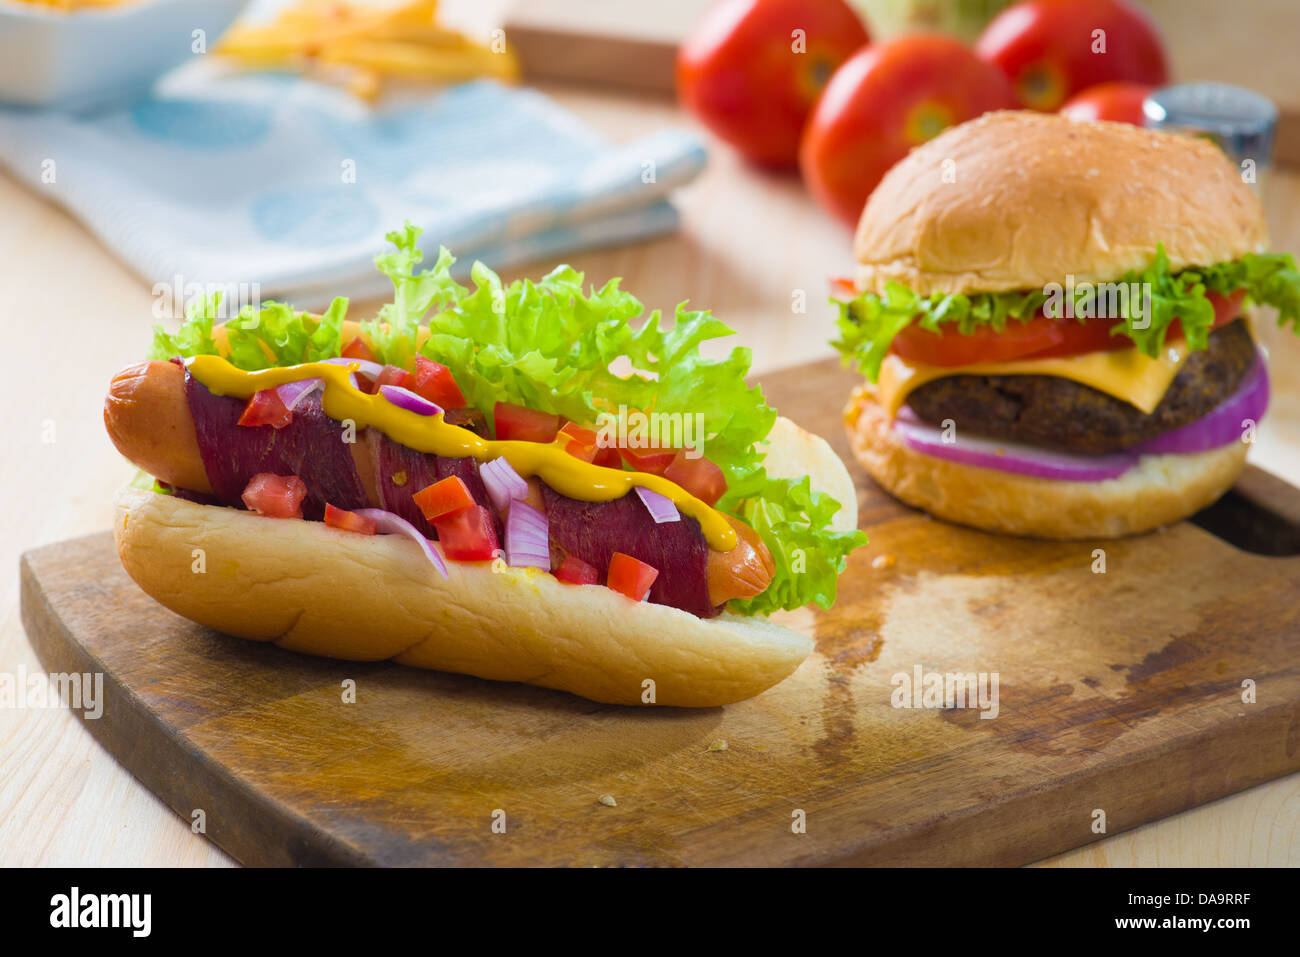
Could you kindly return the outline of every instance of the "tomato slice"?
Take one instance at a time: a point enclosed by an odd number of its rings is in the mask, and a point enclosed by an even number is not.
[[[599,572],[595,567],[573,556],[566,556],[555,570],[554,575],[559,581],[572,584],[599,584]]]
[[[1060,343],[1035,353],[1026,358],[1065,357],[1099,351],[1114,351],[1132,347],[1132,340],[1123,335],[1112,335],[1110,331],[1116,323],[1111,319],[1094,319],[1081,322],[1071,319],[1057,321],[1061,335]]]
[[[327,526],[366,535],[376,535],[376,524],[373,519],[358,515],[354,512],[337,508],[327,503],[325,508],[324,521]]]
[[[438,539],[447,558],[460,561],[486,561],[496,557],[499,547],[493,515],[489,508],[473,505],[441,517],[433,523],[438,535]]]
[[[476,504],[463,479],[453,475],[427,486],[414,494],[412,499],[427,520],[433,522],[443,517]]]
[[[644,600],[659,573],[657,569],[630,556],[620,552],[614,552],[611,558],[606,583],[608,587],[638,602]]]
[[[445,409],[460,409],[467,403],[449,367],[417,355],[414,392]]]
[[[605,468],[622,469],[623,460],[618,449],[611,447],[597,447],[594,458],[592,460],[592,464]]]
[[[415,392],[416,381],[413,374],[397,366],[391,365],[385,365],[375,380],[375,392],[379,393],[379,388],[384,385],[395,385]]]
[[[341,350],[341,357],[371,361],[376,361],[376,357],[373,351],[360,336],[354,336]]]
[[[687,457],[686,450],[681,450],[663,472],[663,477],[674,483],[712,507],[725,492],[727,487],[725,476],[719,467],[703,456],[692,458]]]
[[[548,414],[510,403],[496,402],[493,414],[495,435],[498,440],[517,440],[549,443],[554,440],[561,426],[561,417],[556,414]]]
[[[273,388],[259,391],[249,398],[237,424],[241,426],[253,427],[269,425],[278,431],[291,423],[293,415],[280,398],[278,392]]]
[[[250,480],[241,497],[247,508],[265,516],[279,518],[302,518],[301,504],[307,493],[306,485],[297,475],[279,476],[269,473],[258,473]]]
[[[891,350],[905,360],[939,366],[949,367],[1032,358],[1066,357],[1100,351],[1114,351],[1133,347],[1132,340],[1124,335],[1112,335],[1110,331],[1117,321],[1111,319],[1093,319],[1082,322],[1072,319],[1056,320],[1040,315],[1026,322],[1010,319],[1001,334],[986,326],[977,327],[973,335],[962,336],[954,324],[943,324],[940,333],[929,332],[917,325],[908,326],[894,338]],[[1245,292],[1243,288],[1227,296],[1208,290],[1205,295],[1215,308],[1214,329],[1238,317]],[[1169,338],[1181,337],[1183,333],[1180,322],[1175,320],[1168,333]]]
[[[897,334],[890,349],[906,361],[948,367],[1003,361],[1025,357],[1060,344],[1064,337],[1062,325],[1051,319],[1040,317],[1023,322],[1009,318],[1002,332],[998,332],[989,326],[977,326],[971,335],[961,334],[956,323],[942,323],[939,332],[930,332],[914,322]]]

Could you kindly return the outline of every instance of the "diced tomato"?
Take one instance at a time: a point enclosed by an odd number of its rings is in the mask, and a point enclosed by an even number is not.
[[[458,476],[452,475],[425,487],[413,495],[413,501],[428,521],[433,522],[445,516],[476,504],[464,481]]]
[[[294,415],[284,404],[276,390],[272,388],[259,391],[249,398],[237,424],[241,426],[254,427],[268,425],[278,430],[290,424]]]
[[[597,435],[594,431],[583,428],[572,422],[565,422],[559,431],[559,435],[570,437],[564,448],[569,454],[589,463],[594,460],[598,451],[597,440]]]
[[[688,492],[711,506],[725,493],[727,486],[725,477],[721,469],[708,459],[702,456],[694,458],[687,457],[686,450],[681,450],[663,473],[663,477],[675,483]]]
[[[341,353],[342,357],[353,359],[359,359],[369,361],[376,361],[376,357],[373,351],[360,336],[355,336],[342,348]]]
[[[548,414],[510,403],[496,402],[493,414],[495,435],[498,440],[517,440],[549,443],[554,440],[561,426],[561,417],[556,414]]]
[[[487,507],[474,505],[442,517],[433,522],[444,552],[448,558],[461,561],[490,561],[497,553],[499,545],[492,513]]]
[[[559,581],[572,584],[599,584],[599,573],[597,569],[589,564],[573,556],[566,556],[555,570],[554,575]]]
[[[422,356],[416,356],[415,384],[414,392],[445,409],[459,409],[466,404],[465,398],[449,368]]]
[[[592,463],[601,467],[617,469],[621,469],[623,461],[618,449],[613,447],[599,447],[598,445]]]
[[[675,458],[680,450],[672,448],[644,447],[639,449],[619,448],[618,451],[623,460],[635,471],[645,472],[658,475],[662,475]]]
[[[308,492],[304,482],[296,475],[280,476],[269,473],[258,473],[249,482],[241,496],[244,503],[249,509],[265,516],[279,518],[302,518],[301,504]]]
[[[415,375],[394,365],[385,365],[378,376],[375,383],[375,390],[377,393],[382,385],[394,385],[414,391]]]
[[[638,602],[644,600],[659,573],[657,569],[630,556],[620,552],[614,552],[611,559],[606,582],[608,587]]]
[[[371,518],[359,515],[354,512],[337,508],[327,502],[324,517],[324,523],[328,526],[365,535],[376,535],[376,522]]]

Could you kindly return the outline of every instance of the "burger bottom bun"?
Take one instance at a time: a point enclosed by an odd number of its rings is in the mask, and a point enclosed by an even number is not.
[[[1059,540],[1109,539],[1144,532],[1183,519],[1216,500],[1234,484],[1244,468],[1248,445],[1238,442],[1195,454],[1142,455],[1136,466],[1117,478],[1088,482],[1036,478],[948,461],[910,448],[893,428],[889,416],[863,389],[858,389],[845,410],[846,427],[856,457],[881,487],[901,500],[951,522],[1000,533]]]
[[[540,569],[510,568],[502,562],[448,562],[446,579],[433,570],[414,542],[397,535],[363,536],[312,522],[268,518],[233,508],[201,505],[129,486],[116,496],[115,540],[124,568],[146,593],[174,612],[218,631],[300,652],[358,661],[392,660],[407,665],[562,689],[602,703],[718,706],[752,697],[789,676],[813,649],[809,637],[763,619],[727,614],[707,621],[675,608],[631,600],[605,587],[564,584]],[[821,438],[809,444],[796,429],[815,488],[847,481],[845,466]],[[856,518],[856,499],[850,498],[844,509]],[[776,435],[768,456],[782,456]]]

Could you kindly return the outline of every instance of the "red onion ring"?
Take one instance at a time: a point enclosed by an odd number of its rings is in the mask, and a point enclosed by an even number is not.
[[[505,547],[507,564],[512,567],[537,567],[550,570],[549,525],[546,515],[522,501],[516,500],[510,503],[505,529]]]
[[[650,515],[657,524],[680,521],[680,513],[672,501],[664,495],[642,486],[635,486],[634,490],[645,506]]]
[[[1133,447],[1133,451],[1143,454],[1196,453],[1223,446],[1242,439],[1246,421],[1258,422],[1267,410],[1270,397],[1269,379],[1262,351],[1257,350],[1255,362],[1234,393],[1214,409],[1201,418],[1180,428],[1155,436]]]
[[[920,452],[953,462],[1039,478],[1078,481],[1101,481],[1119,476],[1136,464],[1138,455],[1124,452],[1096,455],[1087,455],[1055,451],[1021,443],[957,434],[953,443],[943,442],[943,431],[920,420],[911,409],[903,407],[893,425],[908,447]]]
[[[399,407],[419,415],[428,416],[439,414],[444,411],[441,407],[410,390],[397,385],[385,384],[380,387],[380,392],[386,400]]]
[[[402,534],[416,542],[430,563],[444,578],[448,577],[447,569],[442,557],[429,540],[410,523],[396,514],[382,509],[373,508],[355,509],[355,514],[372,519],[375,523],[377,534]]]

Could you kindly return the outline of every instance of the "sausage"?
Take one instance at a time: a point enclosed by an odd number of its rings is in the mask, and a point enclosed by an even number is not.
[[[140,468],[162,481],[177,487],[206,494],[212,491],[202,460],[193,423],[185,396],[185,371],[170,361],[153,360],[134,364],[119,372],[112,380],[104,409],[104,420],[110,439],[121,454]]]
[[[728,521],[737,533],[737,545],[727,552],[709,550],[706,569],[710,599],[716,606],[732,599],[752,598],[763,592],[771,582],[775,571],[775,564],[768,548],[753,528],[734,516],[726,515]]]
[[[122,455],[155,478],[179,488],[206,494],[212,491],[202,459],[186,396],[184,370],[173,362],[156,360],[132,364],[113,378],[105,403],[104,421],[111,440]],[[737,518],[726,516],[738,535],[737,545],[728,552],[709,551],[707,565],[709,596],[715,606],[735,598],[750,598],[762,592],[771,581],[775,568],[770,552],[754,530]],[[370,442],[353,442],[351,449],[370,507],[380,507]],[[540,501],[540,493],[531,498]]]

